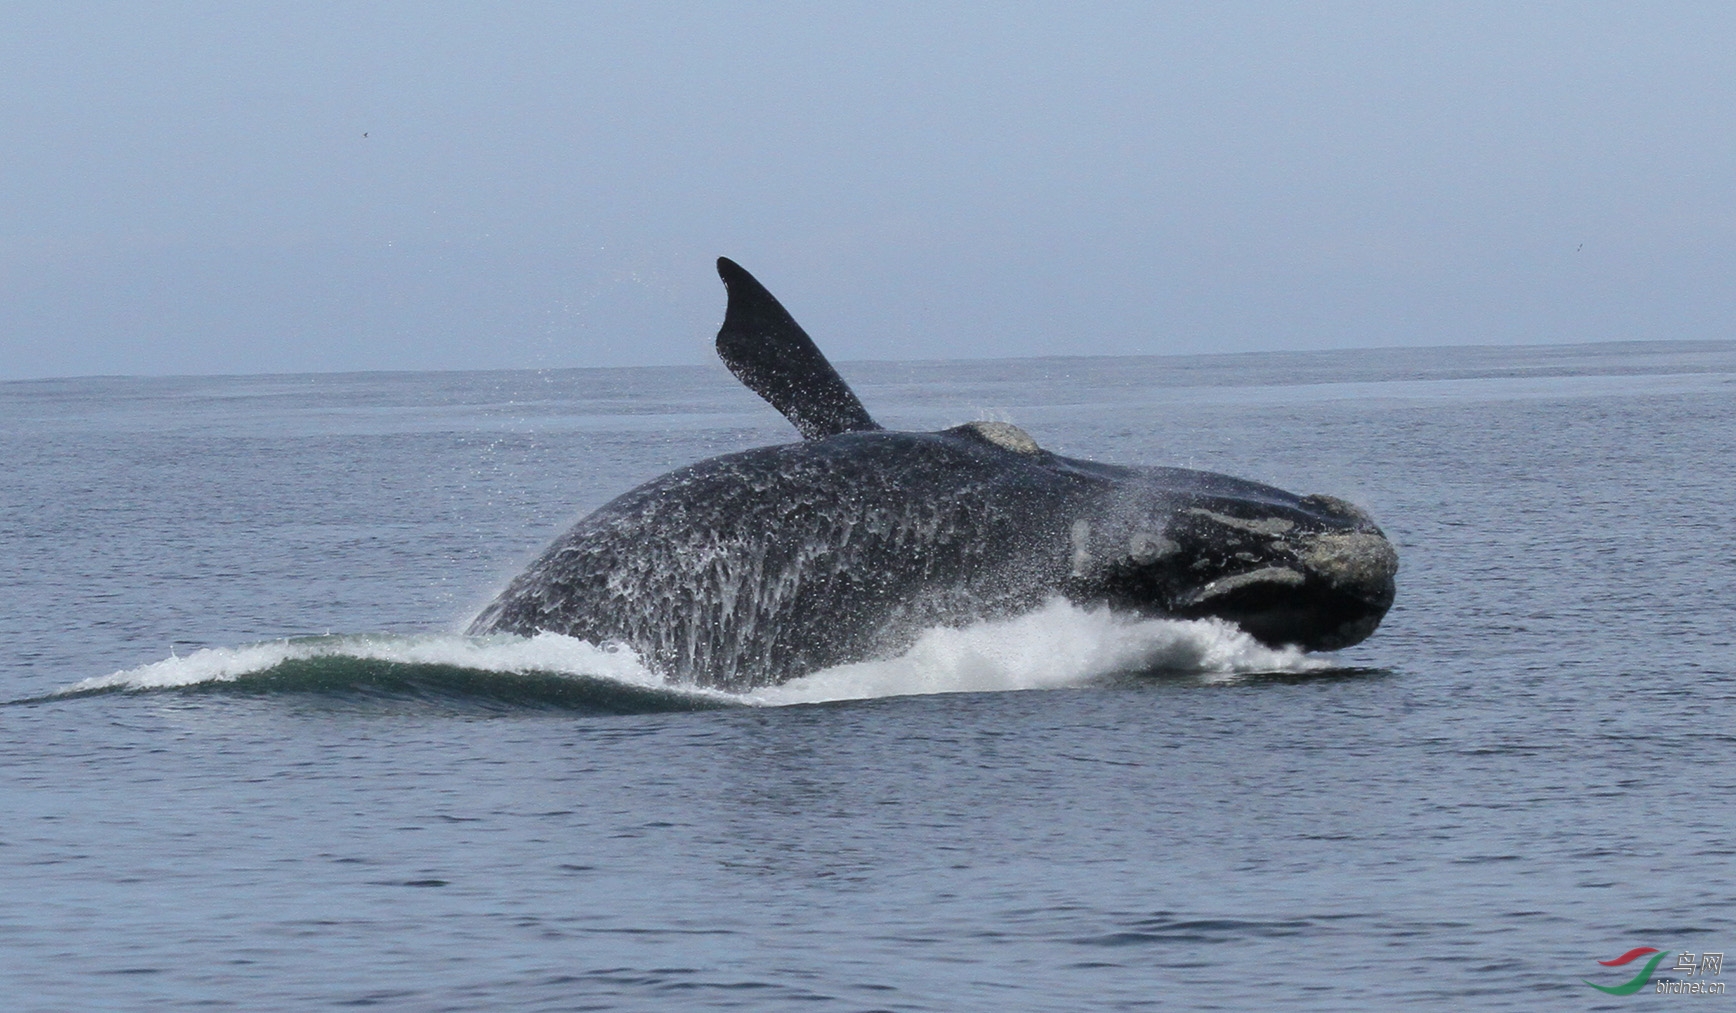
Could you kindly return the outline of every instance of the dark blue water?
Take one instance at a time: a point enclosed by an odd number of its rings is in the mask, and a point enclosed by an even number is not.
[[[454,633],[515,569],[580,513],[662,470],[712,454],[791,438],[786,425],[718,369],[43,381],[0,385],[0,680],[0,720],[0,991],[6,1009],[776,1009],[901,1010],[1609,1008],[1688,997],[1606,997],[1581,981],[1618,985],[1640,965],[1597,966],[1637,945],[1696,954],[1736,945],[1736,620],[1735,345],[1669,344],[857,366],[842,370],[888,426],[930,428],[986,416],[1017,421],[1049,449],[1102,460],[1202,467],[1352,499],[1373,512],[1402,551],[1399,601],[1375,638],[1315,666],[1195,631],[1141,627],[1065,609],[953,639],[777,697],[727,698],[663,686],[627,658],[577,645],[477,645]],[[1130,674],[1129,655],[1165,661]]]

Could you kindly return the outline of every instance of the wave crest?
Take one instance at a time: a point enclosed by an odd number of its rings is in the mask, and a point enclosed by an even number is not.
[[[747,695],[756,702],[768,704],[807,703],[915,694],[1043,689],[1082,685],[1109,675],[1137,672],[1183,673],[1225,677],[1254,673],[1319,671],[1329,664],[1294,648],[1267,648],[1232,624],[1218,619],[1193,620],[1143,619],[1102,608],[1084,609],[1056,599],[1035,612],[1005,620],[980,622],[964,628],[928,629],[908,651],[894,659],[845,664]]]
[[[229,648],[210,648],[72,684],[54,695],[60,697],[138,691],[336,692],[447,696],[617,712],[705,708],[736,705],[778,706],[920,694],[1028,690],[1084,685],[1114,674],[1162,671],[1223,678],[1253,673],[1300,673],[1326,669],[1328,662],[1293,649],[1269,649],[1225,621],[1144,619],[1101,609],[1083,609],[1058,599],[1022,617],[927,630],[909,650],[894,658],[841,665],[778,685],[738,694],[669,682],[643,665],[634,651],[545,632],[531,637],[379,634],[307,637]]]

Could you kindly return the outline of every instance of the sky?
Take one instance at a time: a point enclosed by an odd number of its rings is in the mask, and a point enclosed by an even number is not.
[[[195,374],[659,365],[708,361],[724,298],[712,261],[726,254],[760,277],[834,359],[907,359],[1736,338],[1736,5],[1651,3],[729,4],[423,3],[13,3],[0,14],[0,380],[95,374]]]

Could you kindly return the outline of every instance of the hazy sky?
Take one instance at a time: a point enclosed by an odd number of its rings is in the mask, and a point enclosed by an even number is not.
[[[193,373],[588,366],[704,361],[724,303],[711,260],[728,254],[764,280],[834,358],[907,358],[1736,337],[1736,6],[1504,2],[1489,4],[787,4],[9,4],[0,15],[0,379],[96,373]]]

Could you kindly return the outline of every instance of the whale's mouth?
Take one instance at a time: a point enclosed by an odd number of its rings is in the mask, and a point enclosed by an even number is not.
[[[1262,643],[1274,647],[1290,645],[1311,651],[1336,650],[1359,643],[1374,632],[1392,602],[1391,583],[1384,595],[1367,596],[1348,592],[1304,577],[1293,570],[1284,570],[1285,578],[1258,571],[1214,582],[1191,594],[1174,608],[1175,614],[1185,618],[1218,618],[1233,622]]]
[[[1171,607],[1175,614],[1189,618],[1215,617],[1231,621],[1268,646],[1293,645],[1308,650],[1335,650],[1359,643],[1374,632],[1395,598],[1398,557],[1390,543],[1377,532],[1357,531],[1313,535],[1294,548],[1294,565],[1270,565],[1218,578],[1176,597]]]

